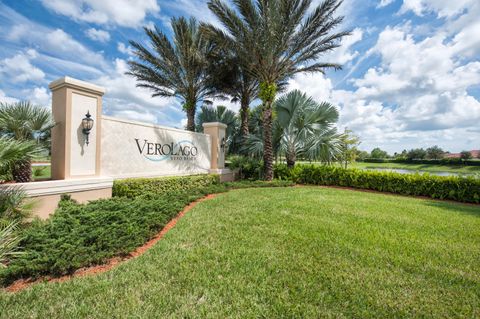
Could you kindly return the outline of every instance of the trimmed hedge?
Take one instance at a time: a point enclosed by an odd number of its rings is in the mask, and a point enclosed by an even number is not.
[[[404,195],[421,196],[425,196],[437,199],[445,199],[463,202],[480,203],[480,179],[472,177],[442,176],[437,176],[426,174],[403,174],[392,172],[381,172],[353,169],[346,169],[332,166],[310,165],[297,165],[292,169],[288,169],[286,165],[282,164],[275,167],[275,177],[284,180],[290,180],[298,184],[331,185],[367,189]]]
[[[362,162],[371,163],[399,163],[416,164],[439,165],[459,165],[476,166],[480,166],[480,160],[476,159],[465,160],[458,158],[429,159],[417,159],[395,158],[365,158]]]
[[[159,194],[163,193],[180,192],[187,192],[191,190],[204,188],[213,185],[219,184],[219,175],[204,174],[206,175],[180,176],[156,178],[134,178],[115,181],[113,186],[112,193],[113,197],[125,197],[132,198],[151,192]]]

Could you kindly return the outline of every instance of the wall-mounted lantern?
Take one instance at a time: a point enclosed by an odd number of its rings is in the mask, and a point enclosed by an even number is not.
[[[225,137],[223,137],[220,144],[220,147],[223,152],[225,152],[226,142]]]
[[[85,118],[82,119],[82,123],[83,133],[85,136],[87,147],[89,143],[89,136],[90,132],[93,127],[94,121],[91,117],[90,113],[88,111]]]

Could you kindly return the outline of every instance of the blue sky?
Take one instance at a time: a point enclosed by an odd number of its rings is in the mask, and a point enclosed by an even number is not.
[[[340,128],[347,127],[362,138],[361,149],[370,150],[377,145],[391,152],[418,147],[426,147],[437,144],[447,150],[480,149],[480,18],[480,0],[345,0],[338,12],[346,17],[343,28],[354,30],[352,36],[345,39],[341,48],[323,57],[323,61],[343,63],[342,71],[330,71],[325,75],[300,75],[290,81],[290,89],[300,88],[319,101],[328,100],[340,108]],[[184,125],[185,117],[176,99],[151,98],[149,92],[135,87],[135,80],[123,74],[127,69],[126,61],[132,59],[128,39],[146,43],[142,27],[156,25],[169,34],[169,17],[192,15],[199,19],[218,24],[203,0],[38,0],[0,1],[0,101],[13,101],[24,98],[47,107],[52,102],[47,83],[66,75],[105,86],[104,113],[119,117],[177,127]],[[233,109],[237,110],[239,105],[218,101]]]

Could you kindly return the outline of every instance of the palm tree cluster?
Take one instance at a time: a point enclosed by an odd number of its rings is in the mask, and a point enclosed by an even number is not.
[[[290,141],[277,146],[274,134],[274,104],[277,93],[284,89],[288,80],[299,73],[325,72],[327,68],[340,69],[340,64],[319,61],[322,55],[338,47],[342,38],[350,33],[346,31],[335,31],[344,18],[334,14],[343,1],[336,0],[325,0],[317,6],[312,7],[312,0],[233,0],[233,7],[223,0],[209,0],[208,7],[221,23],[220,27],[193,19],[175,18],[171,20],[173,35],[171,41],[166,34],[157,28],[145,30],[150,42],[150,48],[131,40],[137,60],[129,62],[130,67],[129,74],[137,78],[137,86],[152,90],[152,96],[178,97],[182,102],[183,108],[187,115],[187,129],[194,131],[197,103],[210,104],[212,98],[229,98],[240,103],[240,132],[245,144],[250,140],[249,109],[251,101],[261,99],[261,141],[265,172],[265,178],[270,181],[273,177],[273,163],[275,148],[280,147],[286,155],[292,153],[287,149],[294,144],[305,153],[316,153],[319,157],[323,152],[320,146],[309,148],[305,145],[292,142],[291,137],[284,136],[283,139]],[[328,134],[323,131],[318,131],[310,126],[298,134]]]

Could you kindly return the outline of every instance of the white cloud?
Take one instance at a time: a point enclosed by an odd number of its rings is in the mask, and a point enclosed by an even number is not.
[[[174,98],[151,97],[151,91],[141,88],[136,87],[136,79],[125,74],[128,70],[128,66],[125,60],[121,59],[115,59],[115,69],[111,72],[98,78],[93,81],[97,84],[106,88],[106,93],[104,97],[104,113],[118,117],[122,117],[145,122],[159,123],[163,125],[174,126],[178,124],[179,118],[184,116],[178,101]]]
[[[108,42],[110,39],[110,34],[106,31],[98,29],[92,28],[89,29],[85,31],[86,36],[95,41],[104,42]]]
[[[362,40],[363,35],[363,31],[359,28],[355,28],[350,36],[342,38],[341,46],[325,56],[322,60],[335,63],[344,64],[348,63],[354,59],[359,55],[359,51],[352,51],[351,48],[352,46]]]
[[[10,58],[6,58],[0,61],[0,72],[4,79],[8,79],[13,82],[18,83],[30,81],[40,81],[44,79],[45,75],[43,71],[31,64],[31,60],[35,59],[37,57],[37,53],[34,49],[29,49],[25,52],[21,52]]]
[[[131,56],[133,55],[133,51],[131,46],[127,46],[123,43],[122,42],[118,42],[117,45],[117,50],[122,53],[127,55]]]
[[[18,101],[18,99],[11,97],[6,95],[4,91],[0,90],[0,102],[3,103],[13,103]]]
[[[377,8],[381,8],[389,5],[395,1],[396,0],[380,0],[380,2],[377,6]]]
[[[24,99],[31,101],[32,103],[36,105],[45,106],[49,107],[51,104],[51,95],[50,90],[45,87],[35,87],[32,89],[27,89],[22,91],[23,93]]]
[[[0,39],[19,46],[34,46],[36,50],[45,55],[68,61],[76,61],[74,63],[91,66],[103,69],[107,67],[107,63],[102,54],[91,50],[80,42],[74,39],[71,35],[60,29],[52,29],[30,21],[21,15],[10,9],[5,9],[5,16],[1,11],[5,8],[0,5],[0,17],[5,19],[2,22],[6,32],[0,34]]]
[[[127,27],[139,27],[148,14],[157,14],[160,10],[156,0],[137,0],[135,1],[127,0],[41,0],[43,5],[56,13],[64,15],[76,20],[100,24],[114,24]]]
[[[436,13],[440,17],[451,17],[456,15],[460,13],[465,9],[474,4],[478,0],[458,0],[454,1],[448,0],[403,0],[402,6],[399,13],[404,13],[408,11],[411,11],[420,16],[430,12]]]
[[[380,33],[376,45],[366,54],[380,56],[380,63],[368,69],[362,77],[350,81],[356,88],[352,90],[339,90],[334,88],[331,81],[320,74],[310,75],[299,75],[290,81],[290,89],[300,89],[311,95],[318,101],[328,100],[340,107],[340,128],[347,126],[361,136],[362,147],[368,149],[379,146],[391,152],[412,147],[424,147],[435,144],[457,152],[463,148],[474,147],[475,140],[459,139],[459,136],[472,136],[472,131],[480,121],[480,102],[468,93],[468,89],[480,83],[480,61],[465,60],[467,50],[460,46],[459,41],[441,32],[421,40],[414,39],[408,24],[395,27],[388,27]]]

